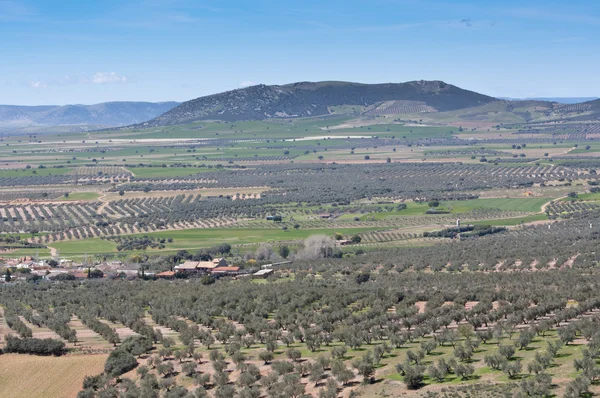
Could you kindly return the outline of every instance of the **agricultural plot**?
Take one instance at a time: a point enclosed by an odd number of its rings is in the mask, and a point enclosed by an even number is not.
[[[364,114],[369,116],[386,115],[393,115],[417,113],[421,113],[438,112],[435,108],[428,106],[425,102],[417,101],[398,100],[396,101],[391,101],[385,102],[372,109],[365,111]]]
[[[80,390],[83,380],[87,376],[98,373],[103,369],[107,355],[70,355],[58,358],[13,354],[4,354],[0,363],[0,396],[8,398],[19,398],[23,397],[40,398],[56,398],[75,397]]]
[[[126,179],[132,176],[132,173],[124,167],[114,166],[83,166],[81,167],[76,167],[72,169],[68,172],[69,175],[82,176],[102,176],[121,179]]]

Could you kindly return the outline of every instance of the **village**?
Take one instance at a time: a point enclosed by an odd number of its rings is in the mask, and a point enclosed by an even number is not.
[[[0,258],[0,283],[12,283],[22,281],[33,282],[46,280],[51,281],[59,281],[93,279],[134,279],[138,278],[149,279],[178,279],[197,278],[207,276],[217,279],[222,277],[239,278],[266,278],[274,273],[273,267],[282,263],[262,265],[260,271],[250,272],[239,267],[229,265],[226,259],[222,257],[207,261],[185,261],[168,271],[158,272],[147,271],[137,264],[127,264],[119,260],[90,263],[63,259],[39,260],[29,256],[17,258]]]

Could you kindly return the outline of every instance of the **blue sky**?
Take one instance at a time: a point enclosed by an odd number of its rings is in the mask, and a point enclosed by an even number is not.
[[[55,0],[33,1],[0,0],[0,104],[40,104],[93,103],[115,100],[180,101],[256,83],[280,84],[298,81],[343,80],[369,83],[435,79],[494,96],[520,97],[543,96],[600,96],[600,1],[530,1],[360,0],[230,0],[213,1],[197,0],[113,0],[93,1]]]

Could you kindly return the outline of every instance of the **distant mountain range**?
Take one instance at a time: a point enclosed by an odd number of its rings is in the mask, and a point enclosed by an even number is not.
[[[598,99],[598,97],[542,97],[522,98],[518,98],[500,97],[500,99],[503,99],[517,101],[529,101],[531,100],[536,101],[540,101],[553,102],[565,104],[573,104],[585,102],[593,101]]]
[[[387,102],[391,102],[390,107],[412,107],[434,111],[448,111],[481,105],[497,100],[495,98],[459,88],[441,81],[415,81],[404,83],[366,84],[329,81],[327,82],[302,82],[284,85],[258,85],[198,98],[184,102],[163,114],[136,127],[171,125],[211,119],[228,121],[245,120],[257,120],[273,118],[306,117],[328,115],[332,107],[341,106],[358,106],[362,108],[375,106]]]
[[[430,119],[441,123],[462,120],[485,120],[502,121],[498,113],[511,113],[506,121],[522,119],[526,122],[538,119],[548,120],[554,114],[562,120],[569,118],[575,120],[598,120],[600,113],[600,100],[593,98],[570,98],[500,99],[463,89],[441,81],[421,81],[401,83],[367,84],[334,81],[314,82],[301,82],[283,85],[258,85],[197,98],[182,103],[172,102],[153,103],[147,102],[110,102],[93,105],[37,106],[22,106],[0,105],[0,132],[29,133],[82,131],[112,127],[139,128],[184,124],[204,120],[235,121],[309,117],[346,114],[361,117],[376,117],[398,115],[407,115],[414,118],[428,113]]]
[[[0,127],[7,129],[12,128],[16,129],[28,127],[61,126],[86,126],[84,125],[111,127],[135,124],[151,119],[168,111],[180,103],[174,102],[162,102],[158,103],[144,102],[108,102],[92,105],[34,106],[0,105]]]

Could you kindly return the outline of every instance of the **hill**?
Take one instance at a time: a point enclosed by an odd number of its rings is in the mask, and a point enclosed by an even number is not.
[[[349,105],[368,107],[388,101],[413,101],[417,106],[436,111],[448,111],[481,105],[496,100],[491,97],[459,88],[441,81],[414,81],[405,83],[367,84],[344,82],[302,82],[284,85],[258,85],[198,98],[185,102],[165,113],[143,124],[143,126],[155,126],[179,124],[208,119],[232,121],[241,120],[259,120],[271,118],[305,117],[326,115],[330,113],[330,107]]]
[[[112,127],[139,123],[157,116],[175,107],[179,103],[173,102],[162,102],[158,103],[144,102],[108,102],[93,105],[35,106],[0,105],[0,126],[15,128],[21,128],[31,126],[90,125]]]

